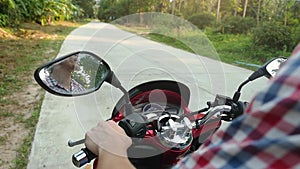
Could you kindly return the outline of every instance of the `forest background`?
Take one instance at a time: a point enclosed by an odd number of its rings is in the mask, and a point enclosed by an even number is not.
[[[116,19],[128,15],[136,13],[153,12],[159,12],[172,14],[187,20],[192,23],[204,32],[213,43],[220,56],[221,60],[233,64],[237,61],[261,65],[270,58],[278,56],[283,56],[288,57],[293,48],[300,42],[300,0],[149,0],[145,1],[141,0],[103,0],[98,3],[97,19],[109,22],[112,19]],[[171,45],[175,40],[159,35],[151,34],[147,36],[154,40],[165,42]]]
[[[258,63],[263,62],[270,58],[279,55],[288,55],[300,40],[300,0],[146,0],[49,0],[0,0],[0,26],[5,27],[17,27],[24,22],[35,22],[44,25],[63,20],[71,20],[75,21],[80,18],[97,18],[102,21],[109,22],[124,16],[138,13],[153,12],[169,13],[185,19],[189,21],[205,32],[219,51],[221,59],[228,62],[235,59],[245,61]],[[231,53],[236,53],[239,55],[231,55]],[[162,36],[160,39],[165,40]]]

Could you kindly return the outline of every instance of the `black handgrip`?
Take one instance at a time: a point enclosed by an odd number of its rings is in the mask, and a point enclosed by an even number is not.
[[[118,125],[122,128],[123,128],[126,134],[130,137],[142,138],[144,137],[146,133],[147,127],[145,118],[141,115],[137,113],[132,113],[128,115],[125,118],[120,121]],[[78,152],[74,154],[73,153],[72,160],[73,164],[78,167],[80,167],[88,163],[98,156],[96,156],[96,155],[86,148],[83,148]]]
[[[73,164],[77,167],[79,168],[86,164],[90,162],[98,156],[96,155],[92,152],[86,148],[82,148],[80,151],[74,154],[73,153],[72,160]]]

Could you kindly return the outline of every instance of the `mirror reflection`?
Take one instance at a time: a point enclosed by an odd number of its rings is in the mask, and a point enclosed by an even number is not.
[[[88,93],[94,91],[100,87],[100,86],[107,77],[110,71],[108,65],[104,62],[97,56],[87,52],[79,52],[68,56],[62,60],[48,65],[40,70],[39,76],[43,83],[51,90],[57,93],[64,94],[81,94]]]
[[[266,67],[267,72],[273,77],[275,76],[277,72],[285,61],[288,59],[285,58],[277,58],[275,59],[269,63]]]

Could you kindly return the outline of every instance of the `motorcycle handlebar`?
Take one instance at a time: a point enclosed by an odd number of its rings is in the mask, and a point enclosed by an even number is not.
[[[222,120],[228,121],[233,119],[237,117],[242,114],[244,110],[247,105],[246,102],[239,102],[235,105],[220,105],[215,107],[208,112],[202,119],[198,121],[198,125],[202,125],[204,123],[212,116],[219,112],[223,112],[228,116],[224,116],[223,115]],[[140,137],[140,138],[144,136],[146,131],[146,127],[144,123],[146,121],[139,114],[135,113],[133,113],[121,121],[119,122],[119,126],[123,128],[125,130],[127,135],[135,137]],[[83,148],[72,156],[72,160],[73,164],[77,167],[81,167],[86,164],[90,162],[97,157],[96,155],[86,148]],[[132,125],[130,122],[133,121],[137,121],[141,123],[133,123],[136,125]],[[208,110],[208,108],[201,110]],[[198,126],[193,126],[196,127]]]
[[[223,114],[222,118],[221,119],[225,121],[231,121],[236,118],[243,114],[247,107],[249,103],[247,102],[237,101],[239,102],[233,103],[232,103],[231,107],[232,107],[231,111]]]
[[[140,114],[136,113],[131,113],[123,119],[118,123],[119,126],[124,129],[125,133],[130,137],[142,138],[145,136],[146,132],[146,122],[144,118]],[[75,166],[80,167],[88,163],[98,156],[96,156],[96,155],[86,148],[84,148],[79,151],[72,156],[72,161]]]

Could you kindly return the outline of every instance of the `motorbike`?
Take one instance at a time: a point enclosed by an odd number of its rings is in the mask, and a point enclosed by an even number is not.
[[[137,168],[169,168],[179,161],[183,157],[196,150],[217,130],[221,127],[222,121],[231,121],[243,114],[248,102],[240,101],[242,88],[248,83],[264,76],[270,78],[274,76],[282,63],[286,62],[286,58],[276,58],[271,60],[250,75],[238,88],[232,97],[216,94],[214,101],[208,101],[205,108],[199,110],[193,111],[189,108],[191,91],[187,85],[181,82],[174,80],[154,80],[141,83],[128,90],[123,86],[118,76],[104,59],[90,51],[77,51],[58,58],[36,69],[34,76],[39,85],[47,91],[55,95],[68,97],[72,97],[86,95],[96,92],[106,83],[120,90],[123,96],[118,100],[112,111],[110,116],[107,120],[113,120],[119,125],[132,140],[133,144],[127,150],[128,157],[132,164]],[[61,85],[54,75],[55,67],[64,65],[72,58],[76,58],[75,65],[71,66],[72,70],[71,88],[67,89]],[[72,155],[72,160],[75,166],[81,167],[97,158],[93,153],[86,148],[83,148],[78,152]],[[70,141],[68,146],[75,146],[84,143],[84,139],[74,142]],[[98,164],[96,159],[93,165],[95,169]]]

